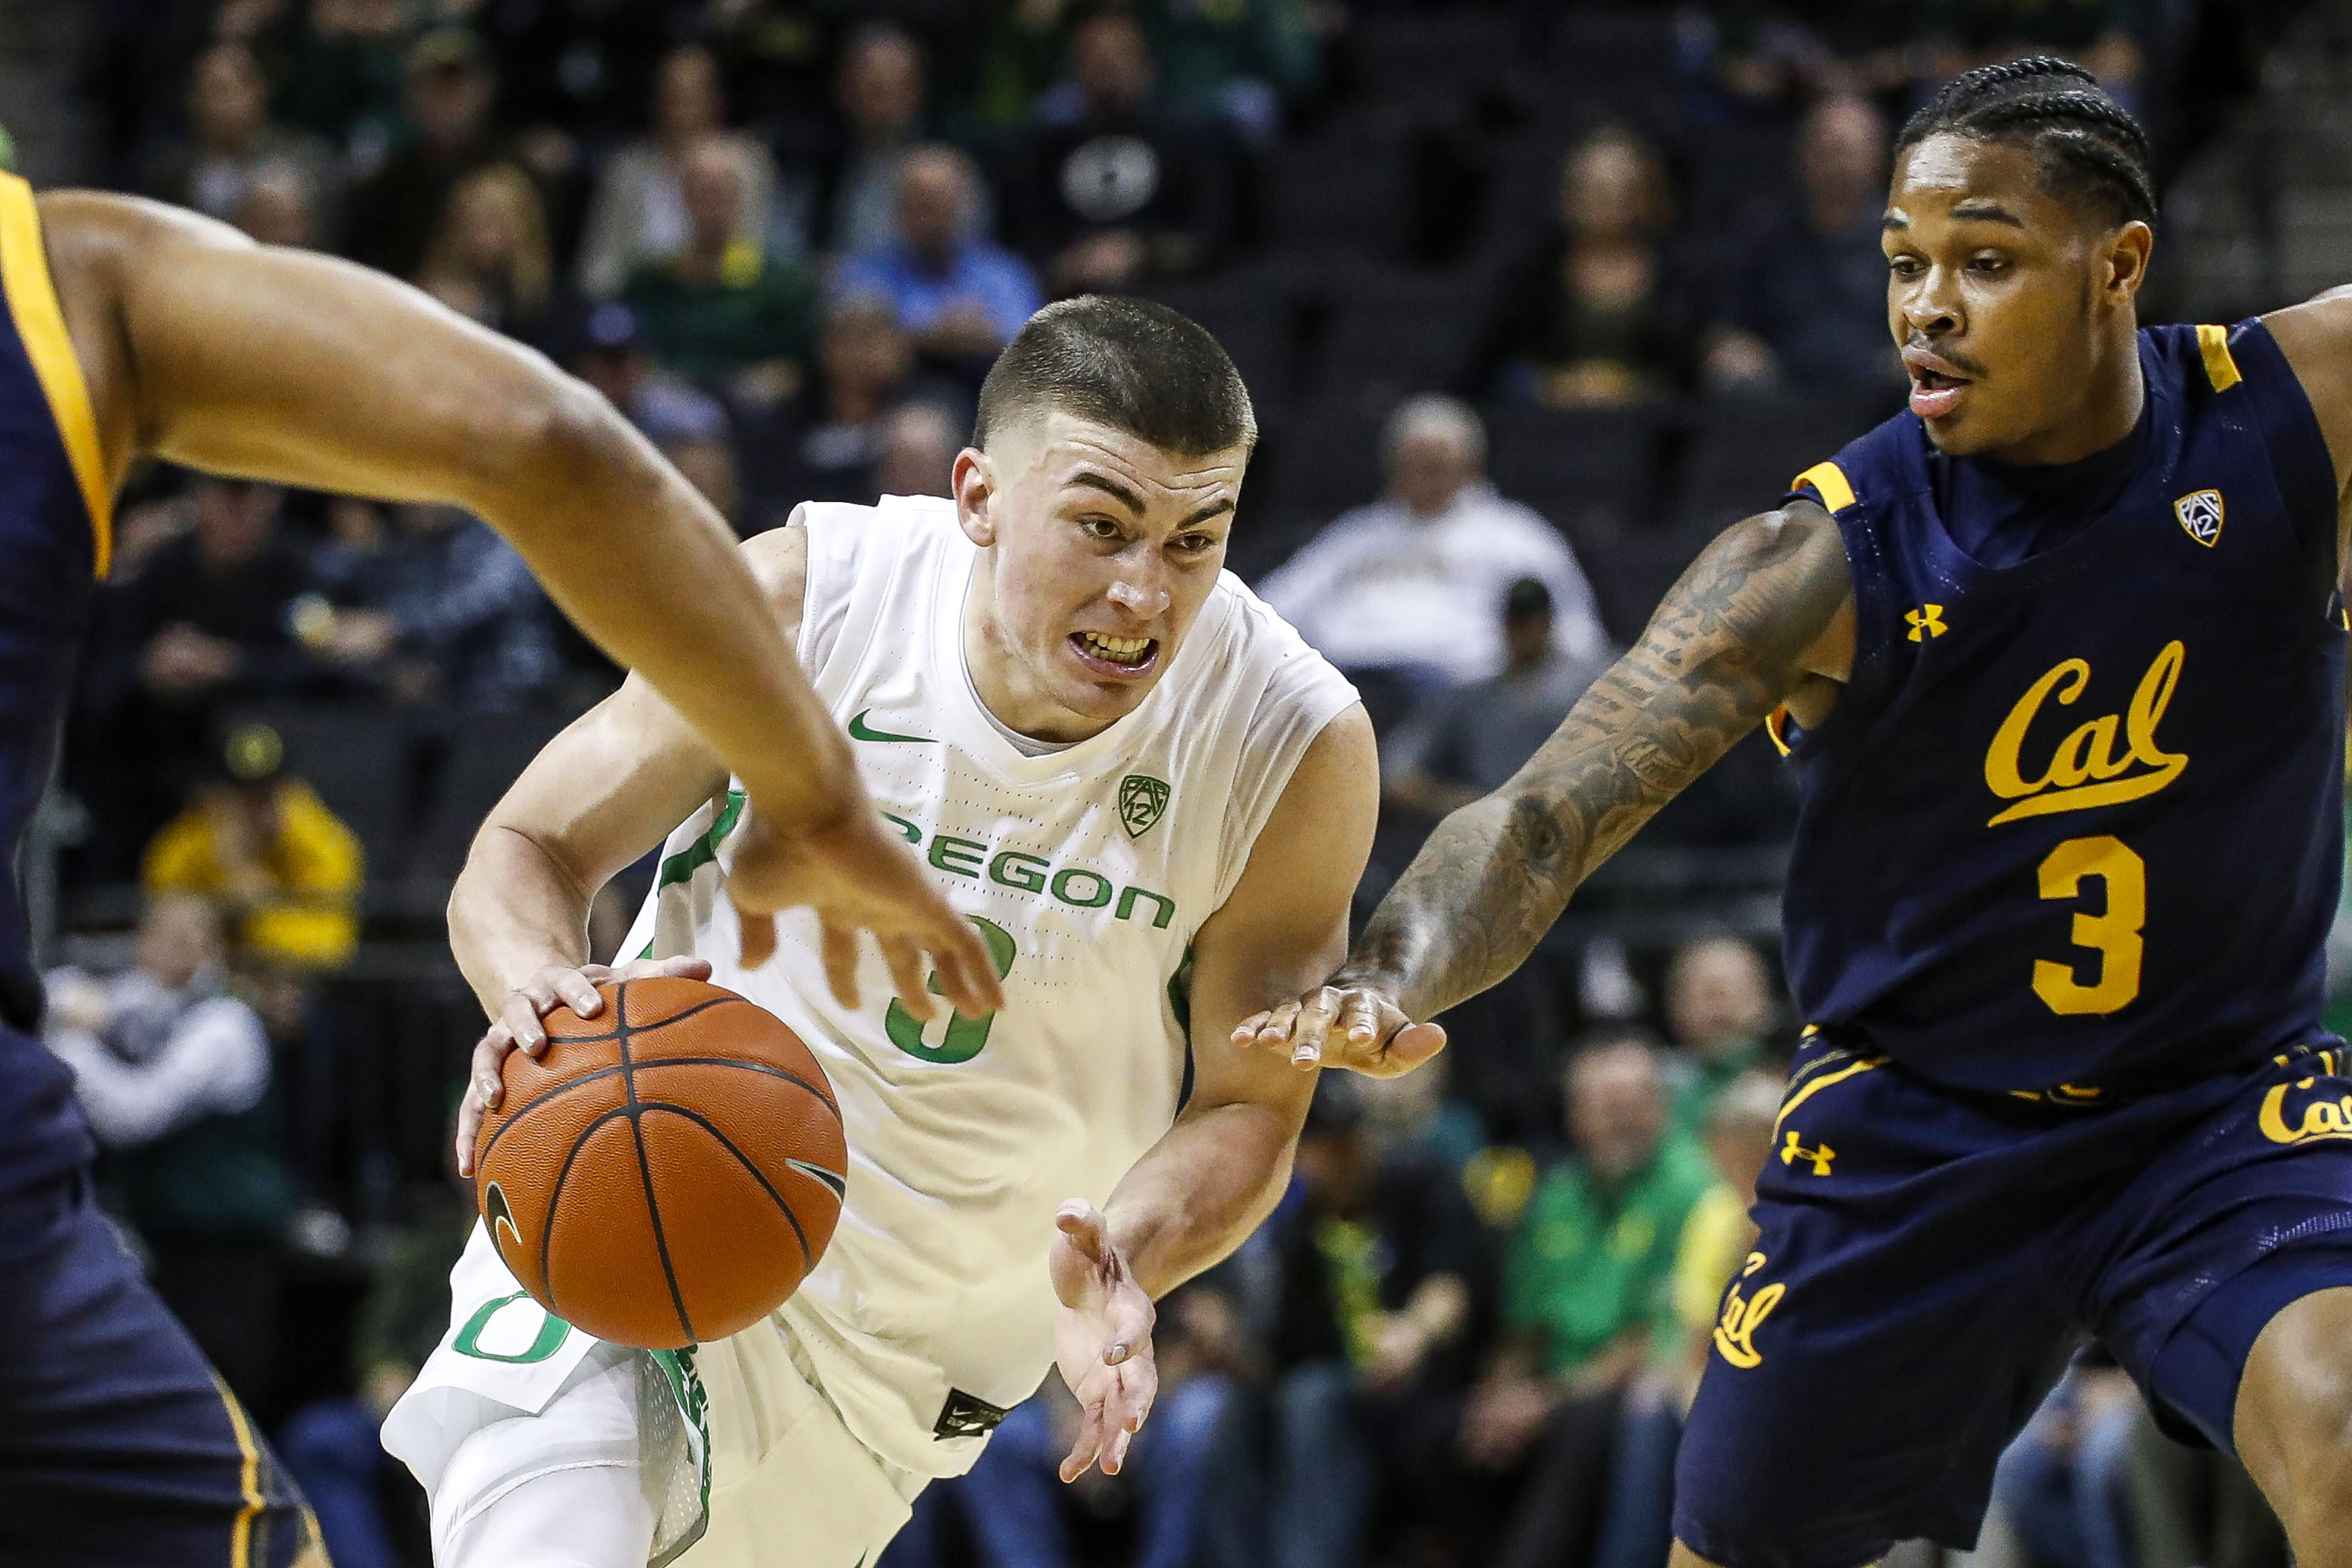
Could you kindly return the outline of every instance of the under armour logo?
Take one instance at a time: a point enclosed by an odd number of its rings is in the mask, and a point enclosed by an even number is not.
[[[1784,1166],[1792,1166],[1801,1160],[1810,1162],[1813,1176],[1825,1177],[1831,1175],[1832,1162],[1836,1156],[1836,1150],[1825,1145],[1809,1150],[1801,1145],[1800,1133],[1793,1130],[1787,1133],[1784,1145],[1779,1155]]]
[[[1905,612],[1904,617],[1909,627],[1908,640],[1916,643],[1944,634],[1949,629],[1941,619],[1943,608],[1940,604],[1927,603],[1917,609]]]

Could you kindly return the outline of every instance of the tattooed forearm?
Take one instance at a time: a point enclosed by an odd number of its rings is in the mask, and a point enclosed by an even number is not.
[[[1639,643],[1578,701],[1547,744],[1503,787],[1446,818],[1376,911],[1337,983],[1372,985],[1389,993],[1410,1017],[1425,1019],[1499,981],[1522,963],[1580,884],[1657,811],[1759,723],[1809,674],[1803,664],[1851,597],[1850,579],[1837,527],[1819,507],[1801,503],[1739,523],[1717,538],[1665,597]]]

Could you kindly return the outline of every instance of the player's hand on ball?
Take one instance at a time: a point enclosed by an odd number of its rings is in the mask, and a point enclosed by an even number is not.
[[[1156,1314],[1150,1298],[1133,1280],[1099,1210],[1079,1199],[1061,1207],[1050,1262],[1052,1280],[1062,1304],[1055,1318],[1056,1362],[1081,1410],[1081,1426],[1071,1451],[1058,1468],[1062,1481],[1072,1482],[1098,1462],[1106,1476],[1119,1473],[1131,1440],[1150,1411],[1157,1392],[1157,1372],[1150,1335]]]
[[[1343,1068],[1374,1078],[1394,1078],[1411,1071],[1438,1053],[1447,1042],[1444,1029],[1436,1024],[1412,1021],[1383,991],[1369,986],[1326,986],[1309,991],[1301,998],[1244,1019],[1234,1030],[1234,1041],[1242,1047],[1287,1051],[1294,1065],[1305,1071],[1319,1067]]]
[[[712,970],[709,961],[697,957],[678,956],[663,959],[643,959],[618,967],[592,964],[578,967],[547,966],[509,993],[472,1054],[467,1088],[459,1107],[457,1148],[459,1175],[470,1177],[474,1173],[474,1151],[486,1111],[497,1108],[502,1096],[502,1064],[508,1053],[519,1048],[534,1058],[545,1050],[548,1036],[541,1020],[559,1007],[567,1007],[583,1019],[595,1016],[605,1005],[596,987],[616,981],[663,976],[708,980]]]
[[[844,1008],[857,1008],[858,932],[871,931],[879,942],[898,998],[915,1019],[927,1021],[936,1014],[935,994],[969,1017],[980,1017],[1003,1006],[998,978],[980,935],[924,877],[901,839],[862,804],[825,823],[787,831],[774,828],[753,803],[739,828],[728,887],[741,921],[743,966],[755,969],[774,953],[774,914],[803,905],[814,909],[822,928],[822,956],[829,987]],[[928,954],[937,989],[926,983],[924,955]]]

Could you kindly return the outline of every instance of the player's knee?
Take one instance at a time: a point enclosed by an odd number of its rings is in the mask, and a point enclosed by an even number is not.
[[[2352,1291],[2334,1290],[2305,1298],[2284,1310],[2264,1329],[2245,1368],[2235,1414],[2240,1456],[2284,1522],[2301,1568],[2352,1568],[2352,1536],[2341,1525],[2352,1513]]]

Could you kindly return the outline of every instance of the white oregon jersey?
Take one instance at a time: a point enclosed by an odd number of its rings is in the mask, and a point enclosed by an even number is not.
[[[978,1443],[951,1437],[950,1390],[1005,1407],[1033,1393],[1052,1361],[1048,1253],[1057,1206],[1074,1197],[1099,1203],[1171,1123],[1186,1084],[1185,968],[1192,936],[1234,889],[1262,827],[1307,746],[1356,696],[1347,682],[1230,573],[1221,579],[1161,678],[1137,710],[1091,739],[1040,757],[1024,756],[981,706],[963,660],[962,615],[976,556],[947,499],[887,497],[879,506],[805,505],[808,563],[799,654],[823,701],[849,731],[864,785],[954,905],[980,925],[1003,980],[1006,1006],[992,1017],[917,1022],[892,1000],[887,972],[869,942],[859,975],[863,1008],[845,1010],[826,987],[810,914],[786,915],[776,956],[754,972],[740,968],[736,915],[722,893],[739,796],[707,805],[667,840],[656,888],[625,951],[708,957],[716,981],[773,1011],[804,1039],[830,1075],[843,1112],[850,1156],[845,1209],[829,1251],[782,1313],[855,1433],[883,1458],[923,1474],[956,1474],[976,1458]]]

